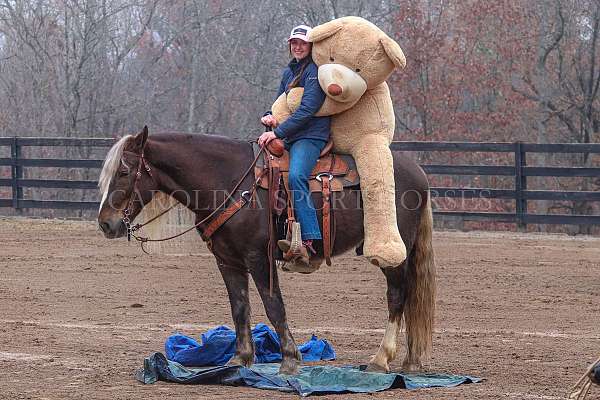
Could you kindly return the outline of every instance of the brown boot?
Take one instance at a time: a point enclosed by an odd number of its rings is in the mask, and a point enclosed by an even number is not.
[[[291,241],[289,240],[285,240],[285,239],[283,240],[278,240],[277,244],[280,250],[283,252],[284,256],[289,251],[291,246]]]
[[[304,244],[300,247],[298,252],[292,252],[290,248],[292,244],[287,240],[278,240],[278,246],[284,254],[284,260],[288,261],[282,266],[282,270],[286,272],[295,272],[308,274],[316,271],[320,267],[320,263],[311,263],[309,251]]]

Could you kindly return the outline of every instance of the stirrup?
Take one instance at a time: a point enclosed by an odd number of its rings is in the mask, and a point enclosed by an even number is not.
[[[293,222],[291,229],[291,240],[289,252],[292,254],[301,254],[301,249],[303,245],[301,237],[301,226],[299,222]]]
[[[283,257],[285,261],[291,261],[302,255],[302,251],[301,228],[299,222],[292,222],[291,231],[292,233],[288,232],[288,237],[292,240],[278,240],[277,244],[279,248],[283,253]]]

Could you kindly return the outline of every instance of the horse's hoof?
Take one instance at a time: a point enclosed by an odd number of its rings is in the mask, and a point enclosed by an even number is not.
[[[374,363],[369,363],[366,369],[366,372],[385,373],[389,373],[390,369],[388,365],[384,366]]]
[[[423,368],[421,363],[409,363],[405,361],[402,365],[402,368],[401,368],[403,372],[414,373],[422,372]]]
[[[254,360],[238,356],[234,356],[227,362],[226,366],[238,366],[249,367],[252,365],[253,361]]]
[[[299,364],[300,363],[296,360],[286,360],[282,362],[279,370],[279,374],[290,375],[294,375],[298,374]]]

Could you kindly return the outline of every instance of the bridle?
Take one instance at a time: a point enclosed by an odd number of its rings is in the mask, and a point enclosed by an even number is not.
[[[124,151],[124,153],[134,154],[138,159],[138,163],[131,194],[128,200],[127,205],[123,211],[123,215],[122,220],[126,228],[128,242],[133,238],[140,243],[143,252],[148,253],[144,248],[144,244],[148,242],[159,242],[171,240],[183,235],[193,230],[213,218],[230,199],[229,196],[206,217],[189,228],[177,234],[168,237],[157,239],[136,235],[136,231],[151,223],[177,206],[177,202],[159,214],[144,223],[133,225],[130,217],[135,195],[138,190],[138,184],[141,179],[143,170],[156,182],[149,164],[144,155],[144,147],[139,154],[131,151]],[[253,170],[260,157],[266,151],[263,145],[249,167],[238,181],[230,193],[234,193],[238,190],[242,183]],[[260,177],[253,184],[249,191],[244,191],[241,195],[241,199],[234,204],[238,210],[251,200],[255,194]],[[201,235],[206,242],[211,239],[206,235]],[[211,235],[220,225],[220,224],[211,230]]]
[[[137,224],[132,227],[130,218],[131,212],[131,208],[133,204],[135,195],[137,191],[137,187],[142,175],[142,165],[149,176],[154,180],[154,176],[152,174],[151,169],[144,155],[144,149],[142,149],[141,153],[138,154],[130,151],[124,151],[122,152],[132,154],[138,157],[138,165],[134,180],[131,194],[127,203],[127,205],[123,211],[123,216],[122,220],[126,228],[128,241],[131,241],[132,236],[138,239],[138,237],[133,233],[156,218],[143,224]]]

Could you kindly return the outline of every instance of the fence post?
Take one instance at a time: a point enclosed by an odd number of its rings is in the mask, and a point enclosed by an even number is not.
[[[18,142],[18,138],[14,136],[11,145],[11,150],[12,166],[11,170],[12,186],[12,204],[13,208],[19,212],[21,211],[20,205],[20,201],[23,197],[22,189],[20,186],[20,181],[23,177],[23,168],[19,164],[19,160],[21,156],[21,147]]]
[[[515,193],[516,209],[517,225],[520,231],[526,231],[527,227],[524,216],[527,214],[527,200],[525,199],[524,192],[527,188],[527,178],[524,174],[523,166],[524,168],[527,163],[526,158],[526,154],[523,150],[522,142],[515,142],[515,153],[514,157],[515,163]]]

